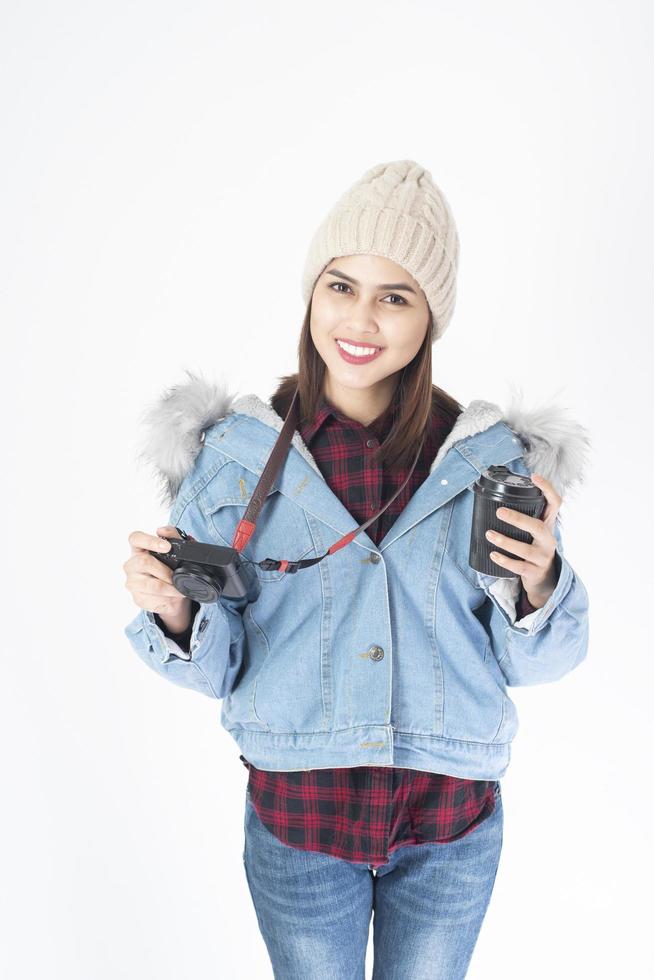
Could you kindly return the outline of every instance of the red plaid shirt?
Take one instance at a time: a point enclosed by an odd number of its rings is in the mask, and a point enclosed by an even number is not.
[[[239,756],[249,771],[248,791],[260,820],[279,841],[298,849],[318,851],[350,861],[379,867],[389,862],[389,854],[402,845],[454,841],[473,830],[494,811],[495,802],[495,781],[463,779],[444,774],[395,767],[365,766],[294,771],[263,771]],[[389,499],[405,479],[409,468],[389,471],[375,462],[374,451],[392,424],[392,415],[387,414],[367,427],[343,414],[323,398],[314,421],[301,423],[298,429],[328,484],[354,518],[362,524]],[[434,417],[420,457],[404,490],[366,533],[378,546],[411,497],[429,474],[434,457],[454,424],[455,417]],[[518,618],[534,610],[522,589],[517,612]],[[187,651],[192,628],[184,636]],[[293,554],[273,557],[293,559]]]

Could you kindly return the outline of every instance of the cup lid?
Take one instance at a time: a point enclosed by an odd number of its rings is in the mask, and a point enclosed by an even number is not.
[[[529,477],[514,472],[504,465],[493,465],[482,472],[474,487],[480,491],[487,490],[492,493],[524,500],[537,499],[542,496],[542,490],[532,483]]]

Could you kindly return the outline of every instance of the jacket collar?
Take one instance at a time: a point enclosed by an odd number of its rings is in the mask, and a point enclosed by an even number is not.
[[[561,407],[553,404],[527,409],[521,392],[514,392],[507,411],[485,400],[474,400],[461,412],[439,450],[430,469],[430,477],[418,488],[379,547],[383,546],[473,482],[488,465],[506,463],[522,455],[529,471],[540,473],[551,482],[561,497],[575,483],[582,483],[590,445],[589,432],[579,423],[566,417]],[[235,397],[224,383],[212,383],[187,371],[189,381],[169,388],[142,416],[147,431],[139,457],[152,464],[161,485],[162,503],[171,505],[186,474],[191,470],[209,429],[223,418],[231,423],[220,430],[220,443],[212,432],[208,435],[211,443],[259,477],[284,420],[255,393]],[[313,456],[296,429],[290,442],[297,452],[290,451],[273,487],[297,500],[301,506],[344,534],[358,525],[327,484]],[[365,539],[373,546],[364,531],[354,540]],[[310,491],[306,479],[314,473]],[[430,479],[437,469],[440,479]]]

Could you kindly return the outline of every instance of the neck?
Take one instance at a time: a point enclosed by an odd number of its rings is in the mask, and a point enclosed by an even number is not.
[[[380,416],[388,407],[394,395],[400,379],[400,371],[364,389],[349,388],[335,382],[330,375],[326,373],[323,388],[325,397],[332,405],[349,418],[366,426]]]

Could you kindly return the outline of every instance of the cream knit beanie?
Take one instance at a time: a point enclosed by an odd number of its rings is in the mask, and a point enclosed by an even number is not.
[[[456,295],[456,277],[459,255],[458,234],[448,202],[426,169],[412,160],[402,160],[375,165],[342,195],[316,231],[310,245],[302,277],[302,294],[306,305],[310,301],[316,281],[328,263],[335,257],[356,254],[373,254],[386,257],[403,267],[421,286],[432,313],[434,324],[432,343],[442,336],[453,314]]]

